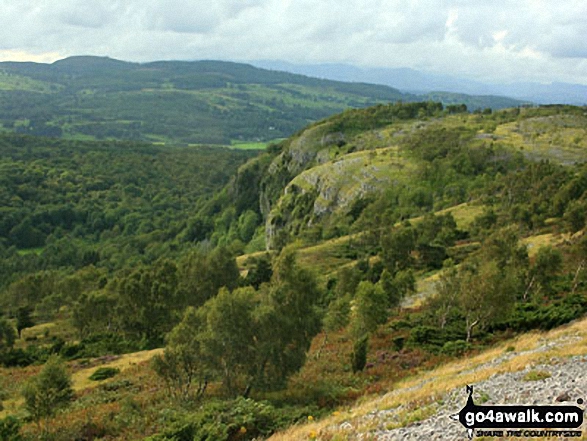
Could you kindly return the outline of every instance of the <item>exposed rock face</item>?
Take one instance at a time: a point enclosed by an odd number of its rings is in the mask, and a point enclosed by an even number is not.
[[[288,193],[288,185],[297,176],[314,165],[324,163],[330,160],[330,149],[339,147],[345,144],[344,134],[339,132],[335,133],[329,133],[329,123],[322,123],[309,128],[293,139],[272,162],[263,181],[260,196],[260,206],[266,221],[266,242],[269,249],[273,247],[277,233],[282,226],[277,220],[277,215],[271,211],[279,204],[280,197]],[[306,192],[308,188],[304,187],[301,192]]]
[[[291,179],[286,185],[282,196],[274,203],[266,217],[266,240],[271,247],[280,229],[289,227],[292,222],[303,222],[305,226],[313,225],[318,219],[335,214],[345,214],[355,201],[394,185],[399,185],[402,180],[397,178],[407,170],[405,164],[397,158],[397,147],[387,147],[374,150],[367,150],[346,154],[320,164],[315,161],[306,169]],[[302,199],[299,195],[307,195]],[[304,203],[300,208],[300,200]]]

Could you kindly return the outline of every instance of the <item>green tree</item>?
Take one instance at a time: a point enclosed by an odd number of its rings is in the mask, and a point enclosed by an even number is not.
[[[388,298],[380,284],[374,284],[368,281],[362,281],[358,286],[353,305],[353,309],[351,313],[351,320],[350,324],[353,335],[358,336],[373,332],[378,326],[386,322],[388,315]]]
[[[381,238],[382,258],[385,268],[394,276],[398,271],[406,269],[410,267],[413,261],[411,253],[416,247],[416,236],[414,230],[411,226],[407,225],[399,228],[395,228],[390,231]]]
[[[23,439],[20,433],[21,422],[17,418],[13,416],[8,416],[3,419],[0,419],[0,440],[5,441],[22,441]]]
[[[542,246],[537,252],[534,263],[530,269],[529,274],[529,281],[526,289],[524,293],[524,300],[526,300],[528,294],[532,291],[536,294],[541,293],[550,294],[551,290],[551,285],[557,274],[562,268],[562,255],[560,251],[549,246]]]
[[[4,351],[13,347],[16,337],[16,333],[13,326],[11,324],[6,318],[0,317],[0,353]]]
[[[174,263],[169,260],[160,260],[151,267],[147,268],[138,268],[129,275],[118,282],[119,303],[117,309],[118,321],[126,332],[139,338],[144,338],[150,345],[162,342],[164,334],[169,331],[177,321],[176,315],[180,306],[177,296],[177,287],[178,283],[177,268]]]
[[[587,211],[586,206],[584,201],[571,201],[568,205],[564,213],[563,220],[565,224],[568,231],[575,233],[580,230],[584,228],[587,216]]]
[[[298,371],[304,364],[307,352],[314,337],[320,330],[321,324],[321,315],[317,305],[322,301],[322,292],[319,288],[315,276],[309,271],[301,267],[297,264],[295,253],[292,249],[284,248],[275,263],[273,275],[264,303],[267,312],[264,316],[267,323],[264,328],[272,335],[271,343],[266,351],[269,355],[269,362],[277,372],[272,377],[283,383],[291,373]]]
[[[82,338],[90,334],[114,330],[116,326],[116,317],[115,312],[118,300],[114,294],[106,291],[99,291],[81,295],[77,302],[74,304],[72,312],[72,322]]]
[[[517,283],[515,271],[501,270],[496,262],[488,261],[463,267],[459,273],[458,305],[464,316],[466,323],[467,343],[472,339],[474,328],[484,328],[498,320],[507,316],[515,303],[517,292]]]
[[[236,261],[232,253],[226,247],[219,247],[207,254],[200,251],[195,251],[180,261],[179,266],[179,279],[178,294],[183,304],[197,307],[202,305],[209,299],[215,296],[221,287],[225,287],[231,290],[237,287],[240,279],[240,275]]]
[[[268,257],[260,257],[254,261],[255,265],[249,270],[244,281],[244,284],[253,286],[256,289],[260,289],[259,288],[262,283],[266,283],[270,281],[272,276],[273,272],[270,261]]]
[[[205,355],[213,367],[214,371],[218,373],[227,391],[232,395],[237,393],[238,378],[244,379],[246,384],[244,391],[245,396],[251,380],[251,376],[254,375],[253,368],[257,359],[255,335],[256,329],[254,317],[254,312],[256,305],[255,290],[250,287],[236,289],[231,293],[226,288],[222,288],[216,297],[207,302],[204,307],[206,318],[206,328],[200,335],[200,341]]]
[[[361,372],[365,367],[367,359],[368,347],[368,335],[364,335],[364,336],[356,340],[353,346],[353,351],[351,354],[351,362],[353,373]]]
[[[211,376],[211,372],[206,362],[201,343],[202,333],[206,325],[204,311],[189,307],[185,311],[182,321],[167,335],[167,345],[162,355],[155,356],[152,361],[152,366],[155,372],[165,380],[172,394],[179,398],[186,400],[191,397],[194,386],[196,387],[196,397],[200,397],[204,394]]]
[[[252,238],[259,223],[257,213],[251,210],[247,210],[239,216],[238,221],[238,236],[244,243],[248,243]]]
[[[378,283],[388,299],[388,306],[391,308],[395,308],[400,306],[402,301],[409,292],[415,292],[415,279],[411,270],[401,271],[397,272],[394,278],[387,269],[384,269],[381,275],[380,281]]]
[[[25,406],[35,421],[36,420],[54,415],[57,411],[64,408],[69,404],[73,397],[73,392],[71,378],[60,358],[56,356],[51,356],[47,361],[39,374],[28,381],[23,388],[22,393],[25,400]]]
[[[23,306],[18,308],[16,314],[16,321],[17,321],[16,325],[19,338],[21,337],[22,330],[30,327],[34,326],[34,322],[31,317],[32,309],[29,305]]]
[[[483,256],[486,261],[492,260],[495,261],[499,269],[514,268],[521,272],[525,272],[529,264],[528,254],[525,246],[519,243],[519,236],[515,227],[506,227],[496,231],[487,238],[483,244]]]
[[[445,269],[440,275],[439,281],[435,284],[436,296],[432,297],[429,302],[432,310],[438,319],[438,325],[442,330],[446,326],[449,315],[454,309],[459,307],[458,300],[460,285],[460,279],[457,270],[452,261],[449,261],[449,263]]]
[[[324,331],[329,332],[337,331],[348,325],[350,317],[352,296],[349,294],[339,297],[331,301],[328,307],[323,323],[324,327]]]

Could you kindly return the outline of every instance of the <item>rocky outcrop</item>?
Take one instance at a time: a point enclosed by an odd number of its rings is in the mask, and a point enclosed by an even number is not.
[[[398,148],[388,147],[383,149],[364,151],[347,154],[321,164],[317,163],[298,174],[285,186],[282,195],[272,207],[267,216],[266,231],[266,241],[270,248],[274,244],[274,240],[279,231],[292,225],[292,222],[303,222],[307,227],[332,214],[344,214],[352,205],[357,200],[378,192],[397,181],[397,177],[403,173],[405,165],[394,156]],[[301,200],[304,206],[298,205]],[[308,199],[312,194],[312,200]]]

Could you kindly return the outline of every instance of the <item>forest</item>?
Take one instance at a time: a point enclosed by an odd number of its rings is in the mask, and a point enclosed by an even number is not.
[[[465,105],[415,101],[348,110],[317,122],[262,151],[199,147],[177,147],[118,141],[79,141],[5,134],[0,137],[0,367],[0,439],[92,440],[96,439],[213,440],[265,439],[284,428],[330,415],[353,402],[392,389],[398,381],[460,357],[475,354],[529,330],[554,328],[587,315],[587,239],[584,235],[587,212],[587,108],[554,106],[469,111]]]

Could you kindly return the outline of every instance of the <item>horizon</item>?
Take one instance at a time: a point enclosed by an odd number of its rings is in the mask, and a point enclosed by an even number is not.
[[[211,5],[197,1],[175,0],[168,2],[129,0],[123,3],[116,0],[66,0],[58,5],[40,4],[31,0],[6,0],[0,20],[0,61],[51,62],[79,54],[103,56],[134,62],[175,60],[186,61],[203,59],[248,62],[252,60],[275,60],[298,64],[347,64],[362,68],[406,68],[438,75],[446,75],[486,83],[534,82],[544,84],[563,83],[587,85],[587,46],[584,42],[587,26],[583,19],[587,14],[587,3],[576,1],[554,4],[541,0],[505,1],[495,7],[482,0],[444,0],[440,2],[385,0],[351,1],[341,5],[333,0],[314,2],[279,2],[275,0],[221,0]]]
[[[99,58],[140,65],[163,62],[202,62],[207,61],[233,63],[249,65],[256,68],[272,71],[279,71],[316,78],[347,82],[360,82],[372,84],[380,84],[395,87],[388,84],[359,80],[337,80],[330,77],[301,73],[295,70],[309,67],[316,68],[327,67],[331,68],[342,67],[352,68],[362,72],[375,71],[399,71],[403,70],[413,72],[455,80],[464,80],[488,86],[512,86],[518,84],[528,84],[544,86],[549,86],[558,84],[567,85],[587,86],[587,83],[570,83],[563,81],[515,81],[498,83],[486,82],[465,76],[458,76],[447,73],[430,71],[408,67],[366,67],[350,63],[336,62],[314,63],[297,63],[285,60],[274,59],[245,60],[204,58],[198,59],[158,59],[138,61],[114,57],[109,55],[76,54],[52,59],[31,57],[31,59],[0,59],[0,63],[30,63],[51,65],[72,58]],[[265,64],[282,64],[287,66],[282,68],[265,67]]]

